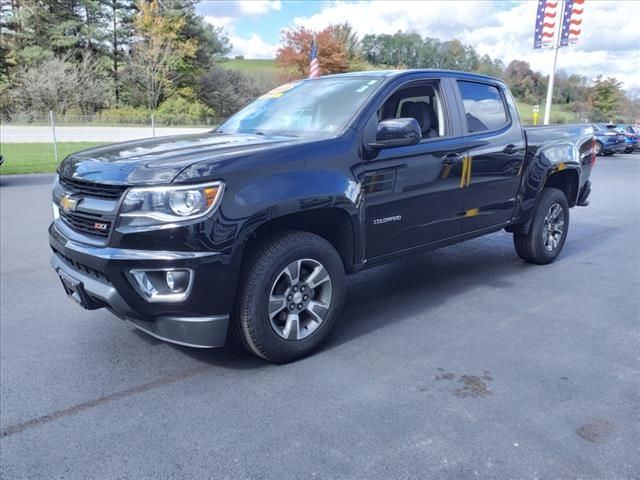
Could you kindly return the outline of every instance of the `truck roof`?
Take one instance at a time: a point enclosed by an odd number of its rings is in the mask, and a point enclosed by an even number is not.
[[[485,80],[491,80],[503,82],[502,80],[496,77],[468,72],[440,69],[407,69],[403,70],[383,70],[361,71],[327,75],[323,75],[322,78],[359,77],[357,76],[368,77],[397,77],[416,73],[453,75],[461,77],[465,77],[470,79]]]

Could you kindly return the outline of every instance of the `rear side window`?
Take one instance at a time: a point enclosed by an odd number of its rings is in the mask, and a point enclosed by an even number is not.
[[[474,133],[498,129],[507,123],[507,115],[501,93],[496,87],[487,84],[472,82],[458,81],[459,88],[463,101],[467,123],[467,128],[470,133]]]

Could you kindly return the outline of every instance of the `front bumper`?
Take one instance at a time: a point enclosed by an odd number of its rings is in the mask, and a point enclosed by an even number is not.
[[[617,144],[612,144],[604,145],[602,150],[606,153],[622,153],[626,150],[627,146],[623,143],[615,143]]]
[[[58,230],[54,221],[49,230],[49,240],[53,253],[51,265],[61,278],[79,286],[84,306],[90,309],[106,308],[119,317],[131,323],[139,329],[159,339],[186,346],[205,348],[219,347],[225,344],[233,294],[231,267],[223,263],[218,252],[182,252],[137,250],[89,246],[75,242],[63,236]],[[128,277],[128,271],[136,269],[189,268],[195,272],[193,280],[194,284],[189,296],[180,302],[149,302],[136,291]],[[221,279],[217,283],[211,279]]]

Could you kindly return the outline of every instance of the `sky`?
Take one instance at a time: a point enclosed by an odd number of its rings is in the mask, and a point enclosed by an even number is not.
[[[224,28],[233,45],[232,56],[242,55],[246,58],[275,58],[282,30],[303,26],[315,30],[320,30],[329,25],[348,21],[359,35],[409,31],[444,40],[456,38],[475,47],[479,53],[502,59],[506,64],[515,59],[528,61],[533,69],[547,75],[552,68],[553,54],[551,50],[533,50],[532,45],[537,1],[522,1],[458,0],[440,1],[367,0],[359,1],[327,0],[203,0],[197,6],[197,10],[210,23]],[[558,57],[558,69],[592,78],[599,74],[618,77],[625,89],[640,88],[640,0],[585,0],[581,37],[578,44],[560,49]]]

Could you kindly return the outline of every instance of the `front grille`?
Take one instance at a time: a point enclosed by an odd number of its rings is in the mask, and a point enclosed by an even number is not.
[[[105,238],[108,237],[111,227],[112,222],[103,218],[98,215],[93,215],[85,213],[71,212],[60,209],[60,218],[73,229],[80,232]]]
[[[69,193],[92,197],[107,199],[119,199],[127,187],[123,185],[117,185],[97,184],[85,181],[61,177],[59,181],[62,187]]]

